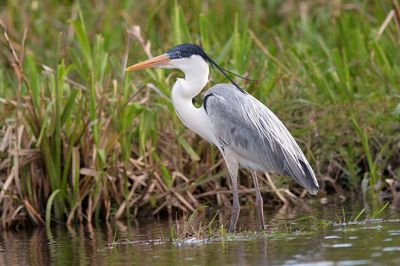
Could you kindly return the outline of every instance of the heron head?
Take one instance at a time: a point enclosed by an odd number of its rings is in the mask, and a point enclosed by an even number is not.
[[[127,68],[126,71],[132,71],[155,67],[162,68],[167,68],[171,69],[175,68],[184,71],[189,68],[198,67],[198,64],[207,65],[210,59],[201,47],[195,44],[188,43],[186,44],[181,44],[176,46],[165,53],[156,57],[151,58],[142,62],[135,64]]]
[[[132,71],[139,70],[156,67],[160,68],[179,69],[185,73],[195,74],[204,73],[208,78],[209,64],[214,68],[221,72],[228,80],[240,90],[244,92],[228,74],[228,73],[237,77],[247,80],[252,80],[227,70],[220,66],[207,55],[201,47],[195,44],[187,43],[178,45],[161,55],[151,58],[139,63],[133,65],[125,69],[129,72]]]

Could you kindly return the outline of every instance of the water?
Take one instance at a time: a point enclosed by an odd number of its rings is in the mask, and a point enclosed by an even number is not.
[[[321,206],[317,206],[298,209],[285,208],[266,213],[269,233],[242,233],[221,239],[206,239],[188,238],[174,243],[168,240],[171,226],[176,221],[143,220],[139,222],[107,224],[96,226],[83,226],[72,228],[58,227],[48,231],[42,229],[0,232],[0,265],[46,265],[50,264],[119,265],[379,265],[400,265],[400,219],[398,210],[391,205],[375,219],[365,219],[366,214],[373,215],[373,211],[366,211],[358,221],[354,221],[362,207],[355,205],[343,212],[342,207],[335,205]],[[255,214],[250,210],[242,210],[239,225],[243,229],[254,229]],[[227,222],[227,217],[221,214],[218,218]]]

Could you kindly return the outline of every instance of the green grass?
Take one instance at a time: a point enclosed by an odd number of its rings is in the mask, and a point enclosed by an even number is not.
[[[138,213],[155,214],[169,211],[190,212],[203,204],[214,205],[229,202],[229,198],[218,191],[228,189],[218,151],[184,128],[176,116],[168,99],[173,82],[180,73],[161,70],[152,70],[125,75],[126,57],[129,64],[145,59],[147,40],[151,45],[151,54],[156,55],[179,43],[192,42],[201,44],[215,61],[230,70],[257,80],[259,82],[238,81],[245,89],[263,102],[281,118],[301,145],[320,179],[323,191],[330,193],[332,185],[323,177],[328,177],[345,190],[360,192],[362,179],[368,180],[366,191],[375,198],[388,187],[384,179],[398,180],[400,165],[398,158],[400,136],[399,117],[400,96],[399,89],[400,78],[399,29],[394,18],[382,29],[383,22],[393,7],[389,1],[348,1],[337,6],[328,1],[309,1],[300,4],[289,1],[220,1],[216,2],[190,1],[44,1],[0,1],[0,16],[23,67],[23,80],[19,80],[12,66],[14,60],[4,37],[0,37],[0,168],[2,219],[3,225],[30,222],[37,223],[89,221],[134,215]],[[301,191],[288,178],[276,177],[276,185],[299,195]],[[210,85],[226,81],[222,75],[211,71]],[[251,187],[251,178],[243,175],[242,187]],[[140,39],[132,28],[136,24],[141,28]],[[206,191],[216,191],[207,197],[195,198]],[[23,47],[22,43],[25,28],[27,33]],[[17,126],[22,126],[17,139]],[[247,192],[246,197],[252,199],[253,195]],[[273,192],[265,196],[274,198]]]

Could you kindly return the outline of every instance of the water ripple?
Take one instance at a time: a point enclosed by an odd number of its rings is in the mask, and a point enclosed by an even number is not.
[[[382,249],[383,252],[387,252],[400,251],[400,246],[394,246],[392,247],[386,247]]]

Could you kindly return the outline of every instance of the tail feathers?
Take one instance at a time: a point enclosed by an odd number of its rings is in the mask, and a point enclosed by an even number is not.
[[[301,160],[299,160],[300,163],[302,167],[302,169],[305,175],[305,178],[306,184],[304,184],[309,193],[313,195],[316,195],[319,189],[319,186],[314,173],[312,169],[308,163]]]
[[[283,174],[286,175],[291,176],[295,181],[306,189],[310,194],[315,195],[316,195],[319,189],[319,186],[314,173],[311,167],[308,163],[307,161],[303,161],[302,159],[299,159],[296,163],[292,164],[291,163],[292,167],[286,167],[286,168]],[[300,170],[299,164],[300,163],[301,168]]]

